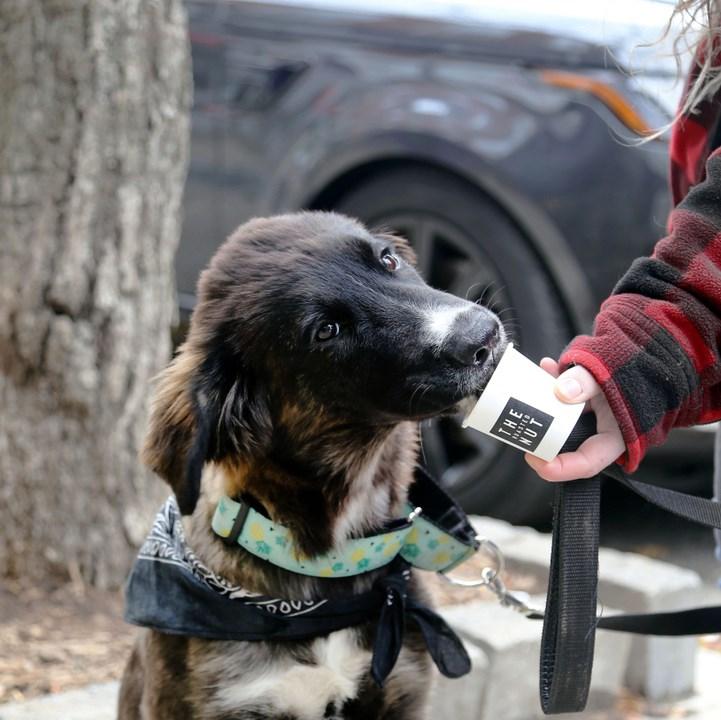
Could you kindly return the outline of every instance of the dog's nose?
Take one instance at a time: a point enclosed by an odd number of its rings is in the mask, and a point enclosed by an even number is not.
[[[498,344],[500,333],[500,324],[493,314],[479,308],[478,311],[465,313],[456,320],[443,346],[443,354],[463,366],[482,365],[488,358],[492,350]]]

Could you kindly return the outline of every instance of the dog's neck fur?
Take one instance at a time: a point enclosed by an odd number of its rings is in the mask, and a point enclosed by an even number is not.
[[[346,580],[309,578],[291,573],[254,557],[239,547],[228,548],[210,529],[210,522],[220,496],[224,494],[234,497],[246,493],[262,504],[271,519],[289,527],[298,548],[309,555],[324,553],[340,546],[348,538],[361,535],[402,514],[417,457],[418,429],[414,422],[402,422],[397,425],[366,432],[361,442],[362,429],[331,430],[310,445],[276,448],[270,453],[239,464],[221,463],[207,465],[203,473],[201,498],[195,511],[188,521],[188,535],[191,546],[201,561],[232,583],[259,593],[303,597],[329,591],[355,592],[368,586],[377,573]]]

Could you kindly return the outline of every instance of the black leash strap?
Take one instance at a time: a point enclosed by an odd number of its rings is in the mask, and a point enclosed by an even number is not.
[[[601,485],[599,477],[556,485],[554,499],[552,548],[540,660],[540,699],[544,714],[581,711],[586,705],[591,679],[595,637]],[[595,431],[595,415],[588,413],[581,418],[560,452],[567,452],[574,450]]]
[[[544,713],[580,712],[585,708],[591,680],[595,634],[597,628],[652,635],[682,635],[716,633],[721,632],[721,606],[700,608],[675,612],[635,615],[623,615],[596,619],[601,482],[599,477],[558,484],[555,494],[551,562],[540,657],[540,698]],[[601,474],[615,479],[647,500],[676,515],[710,527],[721,528],[721,504],[631,479],[615,464]],[[582,416],[561,452],[571,452],[595,432],[595,415],[589,413]]]
[[[613,478],[648,501],[669,512],[696,523],[712,528],[721,528],[721,504],[716,502],[668,489],[635,480],[625,474],[616,464],[604,470],[603,475]]]
[[[542,638],[540,666],[540,693],[542,708],[545,713],[569,712],[585,707],[591,678],[595,636],[599,529],[600,482],[598,478],[574,481],[572,492],[564,485],[557,485],[554,506],[552,549],[545,617]]]
[[[669,612],[641,614],[627,614],[600,618],[596,628],[647,635],[676,636],[714,634],[721,632],[721,606],[709,606]]]

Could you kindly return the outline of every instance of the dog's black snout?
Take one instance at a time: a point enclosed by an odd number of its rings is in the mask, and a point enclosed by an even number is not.
[[[445,354],[458,363],[464,366],[483,365],[488,359],[494,347],[498,344],[500,333],[500,325],[496,318],[487,312],[468,312],[457,319],[447,340],[444,348]]]

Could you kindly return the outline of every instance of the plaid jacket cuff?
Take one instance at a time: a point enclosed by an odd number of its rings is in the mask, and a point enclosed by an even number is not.
[[[569,345],[562,355],[560,361],[562,371],[573,365],[580,365],[591,373],[601,388],[618,423],[626,446],[626,451],[615,461],[627,472],[632,472],[637,469],[645,454],[648,447],[637,434],[632,415],[619,386],[613,381],[613,377],[609,369],[601,358],[593,352],[593,338],[586,336],[580,336]]]
[[[699,421],[701,402],[698,374],[691,359],[674,336],[653,317],[649,300],[636,295],[623,294],[610,297],[605,303],[597,319],[593,336],[580,336],[573,341],[562,355],[561,365],[579,364],[589,370],[599,384],[620,427],[627,451],[618,461],[627,472],[635,471],[650,446],[662,445],[672,427],[692,424]]]

